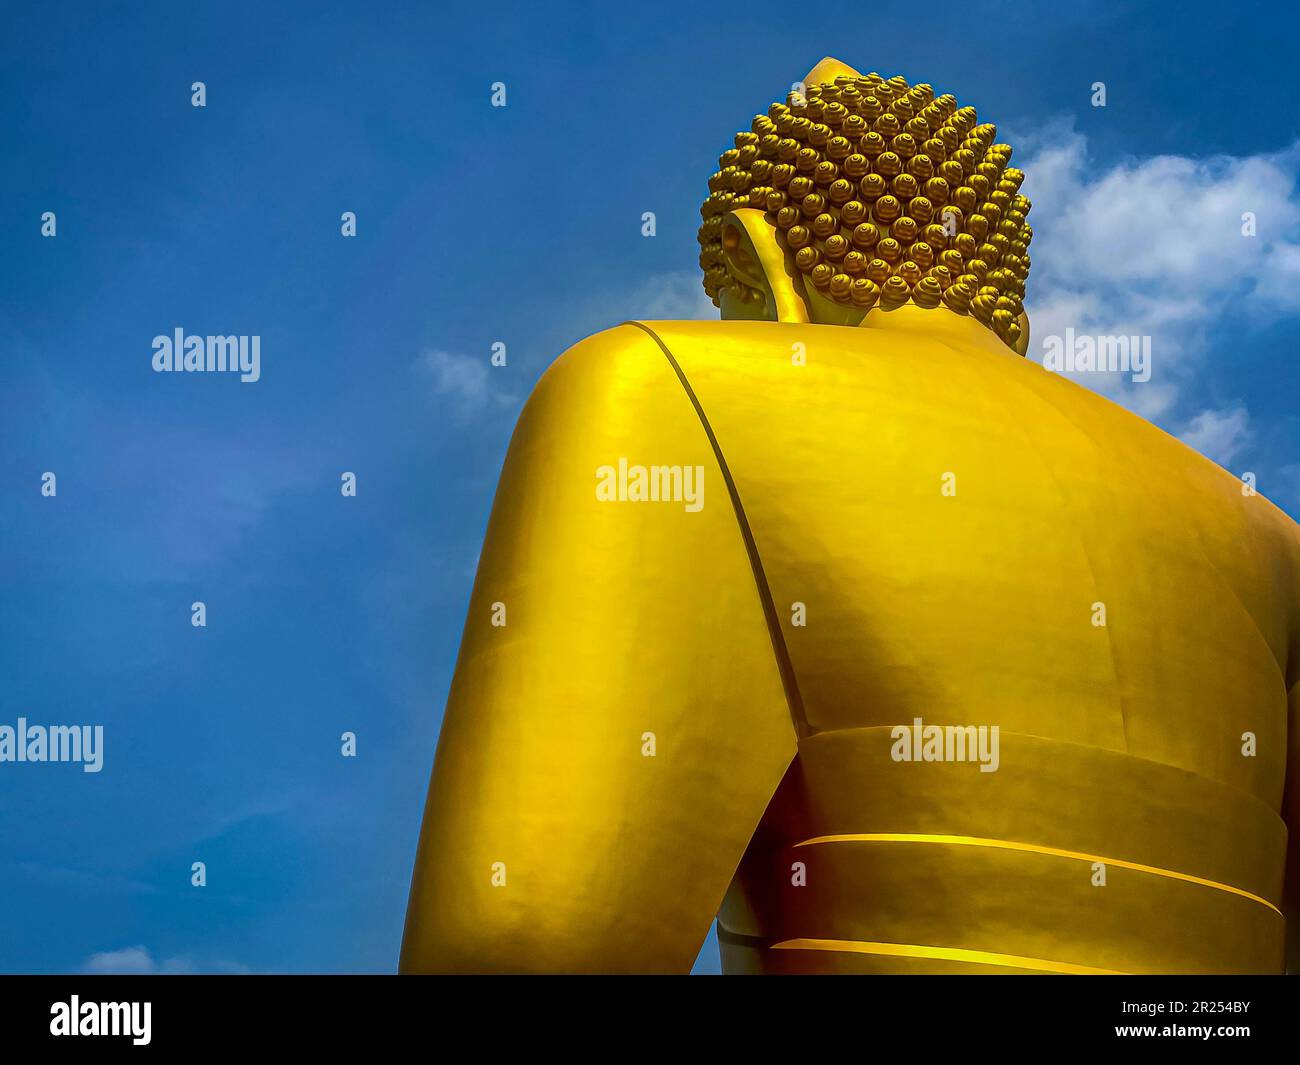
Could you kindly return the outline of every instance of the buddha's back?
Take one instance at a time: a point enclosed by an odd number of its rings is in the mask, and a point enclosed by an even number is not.
[[[794,681],[799,750],[722,910],[720,937],[728,970],[799,971],[1276,971],[1282,966],[1286,826],[1280,814],[1286,772],[1288,691],[1297,682],[1295,526],[1262,497],[1185,446],[1115,405],[1014,355],[972,320],[921,313],[890,315],[883,329],[752,323],[650,325],[680,368],[714,434],[751,530]]]
[[[565,971],[671,969],[685,965],[721,898],[720,937],[727,971],[1277,971],[1283,966],[1284,790],[1297,706],[1297,541],[1294,523],[1225,472],[1132,414],[1008,352],[975,321],[902,309],[859,329],[766,323],[630,323],[581,343],[545,375],[517,428],[489,528],[429,795],[404,948],[405,969]],[[635,490],[636,470],[697,469],[681,497]]]

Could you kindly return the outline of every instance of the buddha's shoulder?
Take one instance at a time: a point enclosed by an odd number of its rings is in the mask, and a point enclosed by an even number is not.
[[[791,396],[826,407],[887,393],[902,401],[909,396],[924,400],[941,418],[951,412],[942,402],[949,393],[973,398],[982,394],[1010,403],[1017,392],[1043,390],[1054,393],[1049,400],[1066,408],[1101,409],[1107,402],[1012,352],[992,332],[970,318],[906,307],[916,314],[892,313],[885,328],[752,321],[633,321],[605,330],[574,345],[553,365],[546,378],[567,379],[575,376],[616,387],[630,375],[672,371],[687,388],[717,386],[716,401],[752,406],[756,398],[767,397],[773,410],[785,409]]]
[[[976,323],[948,315],[926,314],[924,319],[935,327],[900,335],[890,330],[807,324],[743,321],[630,321],[591,335],[567,349],[542,376],[537,391],[543,395],[576,387],[627,392],[628,383],[667,375],[689,390],[697,379],[723,385],[728,396],[748,406],[754,397],[768,396],[777,410],[792,388],[807,398],[820,393],[833,402],[834,392],[825,392],[825,385],[917,388],[959,374],[996,389],[995,377],[1020,370],[1025,361],[1007,350],[993,334]],[[783,386],[779,392],[770,392],[774,383]]]
[[[632,321],[595,334],[568,349],[543,377],[532,400],[632,423],[643,413],[688,401],[698,409],[732,466],[756,466],[776,473],[788,462],[807,480],[819,455],[838,476],[850,462],[868,476],[878,467],[909,468],[919,459],[995,469],[1008,480],[1051,481],[1065,495],[1122,504],[1122,497],[1158,497],[1169,505],[1190,504],[1201,521],[1220,522],[1239,533],[1254,529],[1291,555],[1300,557],[1300,526],[1264,497],[1265,488],[1233,475],[1150,422],[1101,395],[1016,354],[976,321],[944,313],[919,311],[898,328],[852,328],[830,325],[737,321]]]

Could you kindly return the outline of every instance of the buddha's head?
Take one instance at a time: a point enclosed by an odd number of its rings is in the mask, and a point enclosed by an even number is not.
[[[1013,149],[995,142],[996,127],[978,123],[975,111],[925,84],[910,86],[903,78],[861,74],[834,59],[819,62],[784,104],[774,102],[722,156],[709,184],[699,236],[705,290],[726,318],[852,325],[905,306],[973,317],[1022,355],[1028,347],[1028,321],[1022,305],[1030,263],[1029,201],[1018,193],[1024,174],[1008,165]]]

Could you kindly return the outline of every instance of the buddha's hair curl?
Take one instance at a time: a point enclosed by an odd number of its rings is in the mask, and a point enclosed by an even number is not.
[[[721,241],[725,214],[744,207],[762,210],[807,285],[834,303],[863,310],[912,304],[972,315],[1013,347],[1020,335],[1032,231],[1026,220],[1031,204],[1019,191],[1024,173],[1009,166],[1012,147],[995,142],[996,129],[948,94],[936,97],[931,86],[871,73],[811,86],[755,117],[748,132],[738,133],[710,179],[699,236],[705,290],[716,305],[724,288],[743,303],[762,298],[729,270]]]

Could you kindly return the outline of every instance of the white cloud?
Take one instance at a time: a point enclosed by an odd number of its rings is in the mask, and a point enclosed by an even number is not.
[[[647,320],[718,320],[720,313],[703,289],[701,273],[697,270],[652,275],[628,297],[640,308],[635,317]]]
[[[1214,331],[1267,323],[1300,308],[1300,202],[1295,195],[1295,174],[1300,158],[1300,144],[1278,153],[1241,157],[1162,156],[1128,160],[1102,170],[1089,161],[1086,138],[1067,126],[1055,125],[1030,136],[1024,192],[1033,202],[1033,260],[1027,305],[1031,320],[1031,357],[1041,360],[1044,337],[1065,335],[1067,327],[1081,335],[1151,336],[1152,380],[1137,384],[1124,374],[1084,373],[1073,378],[1148,418],[1165,422],[1194,446],[1213,449],[1223,462],[1248,442],[1248,414],[1243,407],[1203,412],[1185,421]],[[1257,236],[1243,236],[1243,213],[1253,212]]]
[[[717,320],[721,314],[704,292],[701,272],[697,270],[684,270],[651,275],[626,288],[600,293],[598,297],[585,301],[579,311],[579,326],[590,333],[629,320]]]
[[[471,413],[485,406],[507,407],[513,405],[518,397],[502,389],[491,375],[493,369],[486,355],[480,358],[448,352],[440,349],[431,349],[422,353],[415,362],[416,371],[430,382],[435,395],[449,397],[458,404],[461,413]]]
[[[115,951],[98,953],[91,956],[83,967],[84,971],[91,974],[115,974],[138,975],[151,974],[157,971],[156,965],[149,951],[140,945]]]
[[[1231,461],[1253,438],[1248,411],[1243,406],[1227,409],[1202,411],[1190,420],[1184,428],[1181,437],[1184,442],[1200,451],[1209,458],[1226,467]]]
[[[118,950],[93,954],[83,965],[82,972],[93,975],[182,975],[202,972],[235,974],[252,972],[247,966],[226,962],[218,962],[202,966],[186,956],[177,956],[156,960],[145,946],[136,945]]]
[[[1269,249],[1265,274],[1256,287],[1255,294],[1262,300],[1283,309],[1296,310],[1300,305],[1300,244],[1277,244]]]

